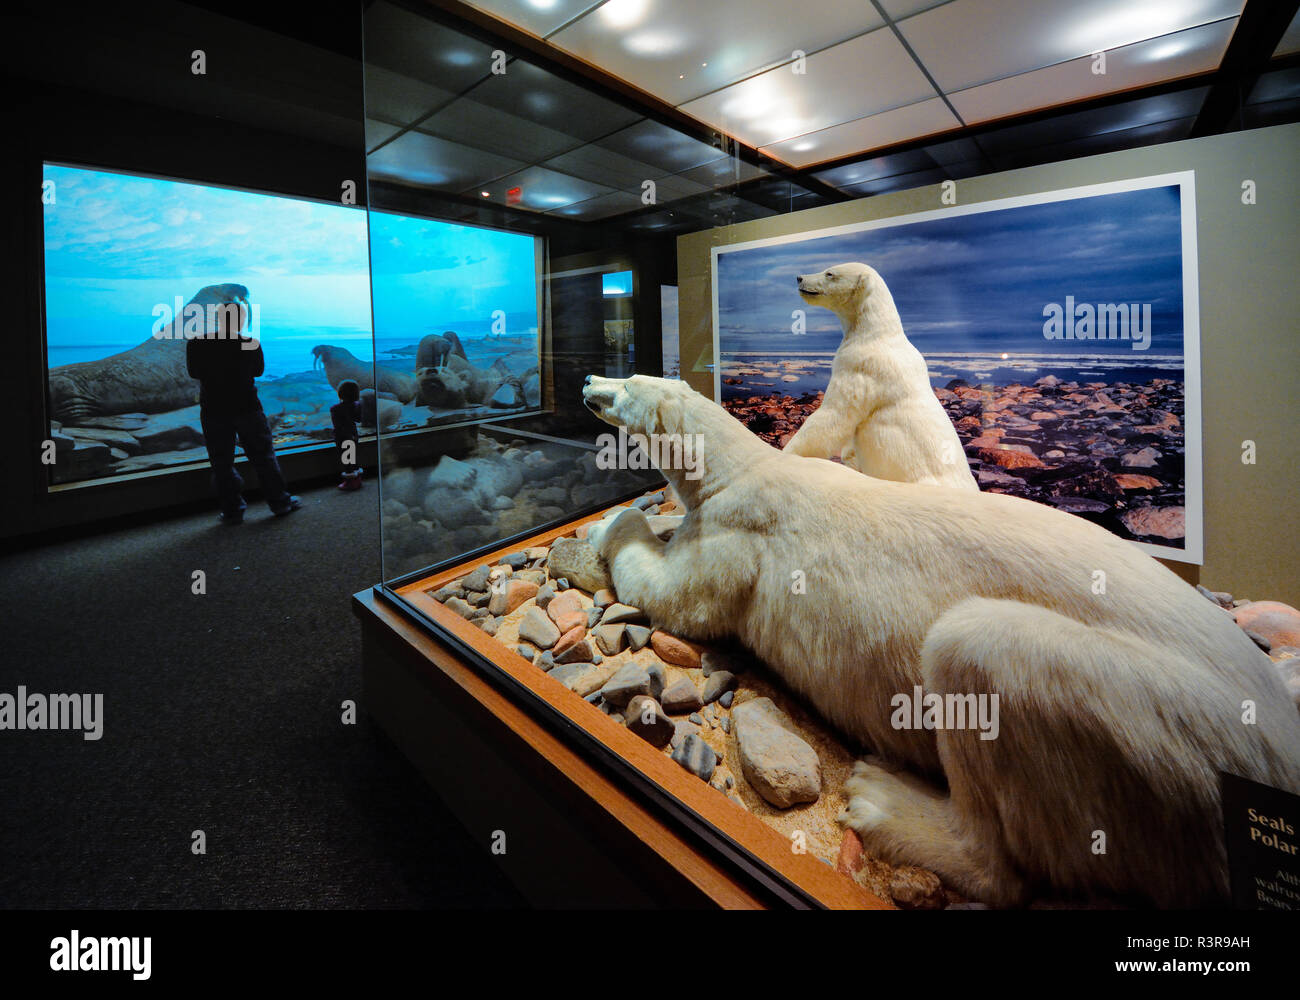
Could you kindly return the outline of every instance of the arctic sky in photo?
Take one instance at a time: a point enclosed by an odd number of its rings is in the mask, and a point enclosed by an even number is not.
[[[1183,354],[1183,299],[1180,188],[1172,185],[948,217],[718,254],[719,339],[722,351],[782,354],[797,351],[833,351],[841,338],[839,322],[829,310],[803,302],[796,289],[796,275],[821,272],[839,263],[863,262],[878,270],[892,293],[909,340],[923,353],[1004,351],[1070,354],[1118,354],[1132,357]],[[1052,302],[1064,306],[1068,295],[1077,303],[1150,303],[1154,335],[1147,351],[1134,351],[1130,340],[1048,340],[1043,336],[1044,307]],[[792,312],[806,310],[807,336],[791,335]]]

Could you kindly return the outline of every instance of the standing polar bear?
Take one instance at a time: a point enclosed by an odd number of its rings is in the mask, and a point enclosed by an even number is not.
[[[828,308],[840,318],[844,336],[833,360],[831,377],[821,406],[808,418],[784,448],[795,455],[829,458],[840,452],[844,463],[874,478],[978,490],[955,429],[930,386],[926,361],[907,338],[888,287],[875,269],[861,263],[845,263],[820,273],[797,276],[798,291],[805,302]]]
[[[1229,891],[1218,773],[1227,772],[1294,792],[1300,791],[1300,721],[1270,661],[1226,614],[1160,564],[1102,528],[1052,508],[1010,496],[882,481],[832,463],[774,450],[718,406],[681,383],[637,375],[627,380],[588,377],[583,400],[604,421],[644,435],[696,435],[695,469],[662,468],[689,511],[669,543],[657,539],[641,511],[629,509],[591,528],[588,536],[607,562],[620,600],[644,609],[655,625],[698,641],[737,637],[844,733],[874,749],[877,761],[858,764],[844,791],[849,803],[842,817],[877,857],[930,868],[967,896],[1012,905],[1046,893],[1117,897],[1171,907],[1226,903]],[[950,709],[998,695],[996,739],[949,713],[913,729],[895,705],[919,687]]]

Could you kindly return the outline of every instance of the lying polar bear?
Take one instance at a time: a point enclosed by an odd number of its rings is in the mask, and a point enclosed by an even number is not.
[[[844,733],[872,747],[881,763],[859,764],[844,790],[849,803],[842,817],[877,857],[931,868],[964,894],[1008,905],[1049,893],[1111,896],[1175,907],[1227,902],[1228,886],[1218,774],[1222,770],[1294,792],[1300,791],[1300,721],[1270,661],[1224,612],[1136,547],[1081,519],[1017,497],[882,481],[832,463],[776,451],[686,384],[638,375],[626,381],[588,376],[583,400],[602,420],[640,434],[700,434],[702,475],[692,480],[680,469],[662,468],[689,510],[670,542],[657,540],[641,511],[631,509],[592,527],[588,536],[607,561],[620,600],[644,609],[655,624],[687,638],[738,638]],[[998,695],[1000,719],[995,740],[971,728],[892,728],[892,699],[917,687],[942,695]],[[1256,721],[1243,723],[1250,702]]]
[[[845,263],[818,274],[797,276],[798,290],[806,303],[827,307],[839,317],[845,334],[833,360],[831,377],[821,406],[808,418],[784,448],[797,455],[828,458],[840,453],[845,464],[875,478],[978,490],[955,429],[930,386],[926,361],[906,337],[889,289],[876,270],[862,263]]]

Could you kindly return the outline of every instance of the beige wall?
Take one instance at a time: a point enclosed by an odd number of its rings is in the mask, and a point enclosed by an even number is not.
[[[1168,563],[1186,579],[1254,600],[1275,599],[1300,606],[1300,329],[1300,125],[1293,124],[1113,153],[962,180],[957,185],[958,203],[966,204],[1156,174],[1194,169],[1198,226],[1205,560],[1201,568]],[[713,395],[713,375],[702,366],[713,362],[710,247],[940,208],[939,184],[686,235],[678,239],[680,333],[683,375],[698,391]],[[1242,205],[1240,187],[1246,178],[1256,182],[1257,205]],[[1257,464],[1244,466],[1240,458],[1244,440],[1256,442]]]

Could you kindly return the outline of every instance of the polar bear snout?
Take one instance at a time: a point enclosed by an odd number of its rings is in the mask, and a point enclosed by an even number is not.
[[[584,405],[597,416],[608,422],[618,423],[610,411],[613,406],[616,396],[624,384],[623,380],[605,378],[589,374],[584,381],[582,392]]]

